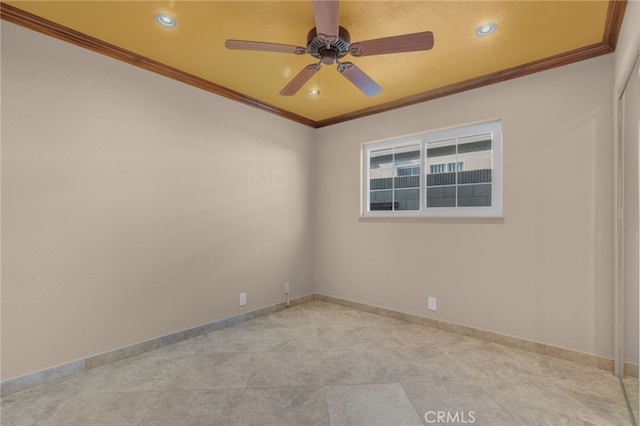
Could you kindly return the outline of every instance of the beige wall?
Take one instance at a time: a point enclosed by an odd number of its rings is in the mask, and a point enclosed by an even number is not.
[[[622,311],[623,322],[622,327],[623,355],[624,361],[634,365],[638,365],[638,171],[638,126],[640,122],[640,101],[638,68],[636,64],[635,72],[627,79],[640,45],[640,2],[633,1],[628,3],[615,56],[615,98],[614,102],[618,103],[618,98],[627,84],[622,103],[618,104],[616,113],[624,117],[621,132],[622,144],[619,149],[622,155],[623,189],[624,221],[622,229],[622,292],[623,296]]]
[[[2,21],[2,379],[11,378],[283,301],[283,282],[290,281],[292,298],[313,292],[311,168],[311,129]],[[248,292],[248,306],[238,307],[239,292]]]
[[[434,318],[612,358],[613,338],[613,224],[612,107],[613,59],[610,55],[390,112],[321,129],[315,134],[316,170],[316,292]],[[503,120],[504,196],[505,221],[451,221],[435,220],[359,221],[361,186],[361,145],[366,142],[493,119]],[[438,297],[438,311],[427,311],[427,296]]]

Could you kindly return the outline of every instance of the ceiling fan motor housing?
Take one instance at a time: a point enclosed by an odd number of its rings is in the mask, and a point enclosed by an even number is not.
[[[339,33],[337,38],[321,37],[318,35],[315,27],[309,31],[307,38],[307,52],[325,64],[329,65],[337,62],[337,60],[345,56],[349,53],[350,41],[350,34],[346,29],[340,26],[339,29]]]

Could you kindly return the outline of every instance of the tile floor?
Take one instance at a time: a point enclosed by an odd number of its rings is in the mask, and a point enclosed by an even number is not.
[[[638,378],[629,376],[625,376],[623,380],[629,402],[633,410],[633,414],[636,421],[640,418],[639,415],[639,389]]]
[[[22,425],[147,425],[151,426],[208,425],[379,425],[392,426],[437,424],[514,425],[629,425],[630,421],[619,381],[615,376],[600,370],[471,338],[318,301],[314,301],[231,327],[7,396],[2,401],[1,426]]]

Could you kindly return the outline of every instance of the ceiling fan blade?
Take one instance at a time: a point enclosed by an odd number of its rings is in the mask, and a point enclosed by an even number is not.
[[[298,92],[298,90],[320,70],[320,64],[312,64],[307,66],[301,71],[281,90],[280,95],[287,96],[291,96]]]
[[[351,56],[367,56],[383,54],[406,52],[425,50],[430,50],[434,44],[434,37],[431,31],[422,32],[369,40],[359,42],[351,44],[350,49]]]
[[[306,49],[298,46],[282,44],[253,41],[235,40],[225,40],[225,47],[229,49],[241,50],[264,51],[274,52],[289,53],[301,55],[306,53]]]
[[[319,36],[326,36],[325,38],[332,40],[338,39],[339,31],[339,0],[314,0],[313,3],[316,26],[316,31]]]
[[[382,92],[382,88],[372,79],[353,63],[347,62],[343,62],[338,65],[338,71],[350,81],[364,93],[368,96],[373,96]]]

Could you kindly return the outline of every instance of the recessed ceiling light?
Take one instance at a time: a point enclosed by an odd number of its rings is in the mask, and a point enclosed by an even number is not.
[[[163,13],[159,13],[155,15],[155,17],[156,21],[161,25],[165,27],[171,28],[176,26],[178,24],[177,23],[176,19],[169,15]]]
[[[318,96],[320,95],[320,91],[318,89],[314,89],[309,92],[309,94],[312,96]]]
[[[491,34],[496,31],[497,27],[497,25],[493,23],[488,23],[481,26],[476,29],[476,34],[479,36],[485,36]]]

